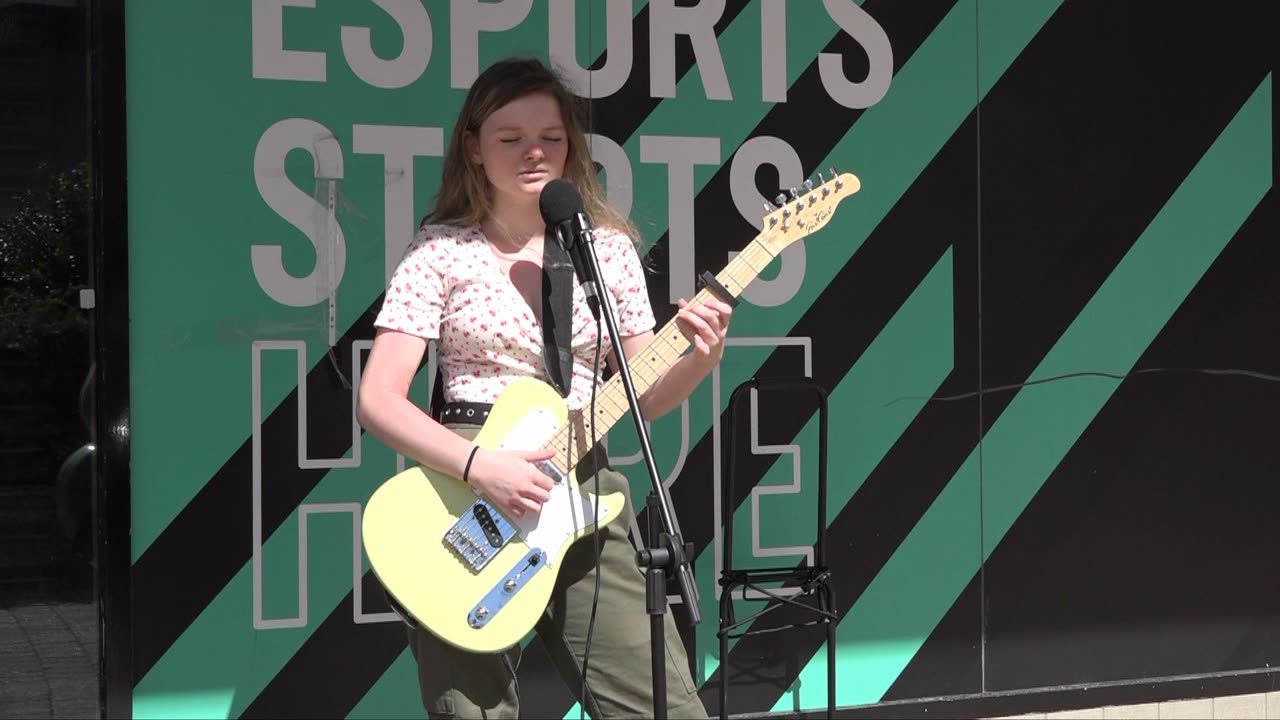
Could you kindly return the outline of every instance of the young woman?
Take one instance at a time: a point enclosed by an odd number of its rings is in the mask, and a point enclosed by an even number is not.
[[[604,283],[618,315],[622,347],[629,358],[651,341],[655,324],[631,225],[608,205],[596,179],[572,95],[558,76],[538,61],[512,59],[491,66],[475,80],[461,108],[444,161],[443,176],[435,205],[394,273],[375,324],[377,332],[359,390],[358,419],[366,429],[402,455],[466,481],[512,517],[538,511],[552,485],[531,463],[551,457],[553,451],[515,452],[475,449],[472,441],[489,406],[514,379],[525,376],[546,377],[542,341],[544,223],[539,210],[539,195],[549,181],[563,177],[577,187],[592,225]],[[600,596],[590,648],[584,706],[594,718],[649,716],[653,707],[644,579],[627,536],[633,511],[629,509],[600,533]],[[515,676],[520,646],[496,655],[472,654],[451,647],[424,630],[410,630],[410,645],[418,664],[423,703],[431,717],[516,717],[520,708]],[[555,592],[536,631],[574,695],[580,695],[582,664],[596,582],[595,544],[586,539],[573,545],[563,561]],[[644,418],[653,420],[681,403],[720,359],[732,310],[719,301],[695,306],[681,300],[676,320],[693,345],[640,398]],[[571,414],[586,407],[603,370],[593,366],[598,331],[580,288],[575,288],[572,306],[572,379],[566,402]],[[668,613],[666,637],[668,708],[671,717],[705,717],[678,633]],[[429,340],[437,340],[446,406],[435,419],[406,398]],[[629,498],[626,477],[602,466],[599,476],[601,494],[620,491]]]

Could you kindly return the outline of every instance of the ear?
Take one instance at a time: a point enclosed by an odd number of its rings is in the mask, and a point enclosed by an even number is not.
[[[465,134],[464,139],[466,150],[468,156],[475,165],[482,165],[482,158],[479,145],[479,140],[475,133],[469,131]]]

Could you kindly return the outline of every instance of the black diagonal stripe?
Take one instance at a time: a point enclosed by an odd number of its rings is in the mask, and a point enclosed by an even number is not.
[[[863,113],[834,103],[822,85],[815,62],[803,71],[788,91],[788,102],[775,105],[749,136],[771,135],[786,139],[801,157],[802,167],[816,169]],[[727,163],[698,194],[694,218],[699,228],[716,227],[721,231],[700,234],[695,252],[696,268],[717,271],[727,262],[727,252],[739,250],[757,231],[740,215],[731,199]],[[893,42],[895,75],[952,9],[956,0],[930,0],[906,6],[881,0],[867,0],[863,8],[882,25]],[[899,292],[887,310],[861,327],[854,342],[865,348],[947,247],[944,241],[965,223],[949,222],[945,213],[936,211],[926,217],[926,233],[940,242],[908,248],[902,276],[895,280]],[[561,717],[573,703],[568,694],[555,687],[558,683],[538,682],[554,674],[538,656],[526,656],[521,670],[522,686],[538,687],[539,701],[560,700],[555,705],[536,705],[538,714]],[[710,508],[710,486],[706,483],[677,483],[671,496],[681,515],[708,517],[702,511]],[[838,33],[822,52],[838,53],[845,57],[847,77],[864,77],[867,71],[867,58],[857,43],[845,33]],[[683,475],[693,478],[711,477],[711,440],[705,437],[688,456]],[[673,309],[668,302],[670,276],[660,273],[650,278],[649,294],[660,323],[670,319]],[[739,502],[764,473],[767,458],[743,458],[743,482],[738,491]],[[694,542],[700,551],[709,544],[713,530],[709,524],[682,522],[687,541]],[[794,375],[796,358],[784,353],[771,359],[760,374]],[[843,336],[849,329],[834,330],[824,321],[798,334],[818,338]],[[667,234],[663,235],[649,255],[654,268],[667,268]],[[778,177],[762,170],[757,186],[769,197],[779,189]],[[803,425],[803,407],[789,406],[776,409],[794,420],[794,428]],[[876,278],[869,275],[850,280],[847,287],[864,288],[874,286]],[[970,195],[967,203],[958,202],[970,227],[974,204]],[[890,242],[873,251],[892,255],[904,253]],[[830,307],[817,304],[809,315],[826,316]],[[840,307],[858,307],[871,300],[870,295],[853,300],[856,304]],[[647,517],[642,510],[639,527],[646,527]],[[778,421],[789,428],[790,421]],[[690,631],[682,626],[682,636]]]
[[[834,388],[947,250],[954,246],[955,315],[955,367],[939,387],[940,394],[957,394],[977,387],[976,348],[975,223],[976,191],[973,185],[955,182],[961,173],[971,172],[976,151],[976,125],[972,118],[965,122],[793,330],[793,335],[813,337],[813,377],[823,388]],[[869,573],[871,564],[882,563],[899,541],[886,541],[884,558],[866,546],[882,542],[875,533],[910,528],[939,488],[916,483],[914,477],[949,477],[977,443],[976,400],[927,407],[906,430],[880,468],[891,466],[897,456],[914,481],[902,483],[872,474],[840,517],[855,509],[877,508],[858,533],[834,524],[828,530],[829,547],[839,578]],[[808,632],[800,636],[785,633],[769,635],[772,649],[761,648],[760,637],[745,638],[737,644],[728,662],[734,667],[768,666],[808,657],[824,636]],[[801,662],[791,673],[775,668],[763,675],[782,679],[770,684],[744,684],[736,673],[731,675],[730,703],[733,713],[769,710],[805,663]],[[768,407],[770,443],[797,435],[810,418],[810,404],[790,409],[777,398]],[[744,472],[736,479],[734,503],[739,505],[768,468],[768,460],[740,452],[737,461]],[[784,348],[771,353],[758,376],[795,376],[797,360]],[[711,444],[707,438],[697,448],[698,466],[686,460],[686,471],[711,474]],[[704,685],[703,701],[718,711],[718,684],[724,676],[721,668]],[[711,497],[699,497],[690,490],[679,500],[701,515],[711,507]],[[859,308],[838,327],[831,326],[832,308]],[[829,468],[831,483],[843,482],[838,467]],[[842,442],[841,429],[833,427],[830,440]],[[836,593],[842,607],[847,600],[838,593],[850,591],[841,584]]]
[[[1262,667],[1280,659],[1276,603],[1280,576],[1256,572],[1256,548],[1280,546],[1280,529],[1263,509],[1280,503],[1280,487],[1259,477],[1275,462],[1274,440],[1280,428],[1275,409],[1276,383],[1256,377],[1199,374],[1180,369],[1240,369],[1280,376],[1280,338],[1268,331],[1280,311],[1276,281],[1280,276],[1280,209],[1274,189],[1267,194],[1136,363],[1138,369],[1169,368],[1175,371],[1136,375],[1121,383],[995,550],[984,569],[988,597],[986,626],[987,691],[1149,677],[1161,677]]]
[[[386,671],[389,664],[407,647],[407,627],[400,622],[359,625],[353,622],[354,593],[349,592],[272,680],[270,687],[292,688],[292,695],[277,691],[261,693],[242,713],[241,718],[321,717],[345,718]],[[381,604],[382,588],[370,573],[363,578],[364,610],[371,613],[370,604]],[[369,660],[390,658],[386,664]]]
[[[984,385],[1025,380],[1262,78],[1268,67],[1266,25],[1247,13],[1218,14],[1166,13],[1162,4],[1071,3],[1054,15],[982,104],[983,230],[982,240]],[[829,528],[838,545],[851,549],[851,561],[834,576],[842,618],[974,448],[975,428],[988,429],[1011,400],[1009,393],[985,397],[981,421],[973,403],[939,403],[928,405]],[[730,666],[770,652],[775,657],[810,657],[819,645],[783,633],[745,638],[731,654]],[[744,690],[734,711],[770,709],[787,687]],[[881,227],[892,228],[903,214],[928,214],[934,208],[904,200]],[[780,627],[801,618],[785,608],[766,616],[761,629]],[[950,394],[970,384],[953,373],[938,395]],[[1084,58],[1077,52],[1080,37],[1090,38],[1093,53]],[[1208,67],[1194,58],[1227,56],[1232,59]],[[957,370],[974,364],[971,358],[957,357]],[[951,177],[953,185],[973,172]],[[957,277],[957,288],[972,279]]]
[[[976,573],[924,644],[884,695],[883,701],[912,699],[926,697],[951,697],[976,694],[983,690],[982,644],[981,640],[982,606],[985,589],[982,584],[980,575]]]
[[[342,654],[360,635],[350,622],[350,595],[345,604],[336,608],[308,640],[303,650],[295,655],[253,702],[254,712],[266,715],[295,712],[296,698],[313,688],[315,677],[331,677],[324,697],[333,707],[353,707],[405,648],[404,634],[382,638],[362,651],[361,661],[370,672],[360,674],[318,675],[315,668],[323,669],[328,655]],[[635,71],[616,95],[592,103],[593,131],[624,141],[661,102],[661,98],[649,98],[648,72]],[[522,682],[526,674],[545,675],[550,667],[550,661],[539,640],[535,639],[527,646],[521,666],[522,686],[535,687],[549,683]],[[639,12],[633,23],[634,68],[648,69],[648,7]],[[693,55],[688,43],[677,42],[676,70],[677,80],[689,72],[693,64]],[[714,31],[719,35],[742,10],[749,5],[749,0],[730,0]],[[293,510],[302,495],[287,508],[286,515]],[[370,585],[373,576],[366,573],[365,584]],[[603,63],[601,58],[592,65],[597,68]],[[379,306],[375,302],[371,314]],[[323,447],[337,447],[331,443]],[[365,334],[353,337],[369,337]]]
[[[623,143],[635,133],[647,118],[665,99],[650,97],[649,19],[650,9],[648,4],[636,14],[633,23],[633,54],[632,71],[618,92],[608,97],[593,100],[590,105],[592,132]],[[677,84],[694,66],[694,57],[691,43],[686,36],[677,36],[675,46],[675,63]],[[724,13],[714,26],[714,33],[718,38],[753,0],[727,0]],[[605,59],[604,55],[591,66],[597,68],[603,66]]]
[[[815,338],[816,359],[823,359],[822,349],[842,359],[823,385],[832,388],[937,260],[955,230],[966,226],[964,222],[941,223],[942,214],[932,210],[921,219],[929,224],[906,238],[927,237],[937,242],[911,243],[895,238],[883,245],[864,247],[860,253],[900,257],[902,271],[889,280],[866,271],[869,263],[862,259],[846,268],[846,275],[833,280],[824,296],[816,301],[792,334]],[[788,94],[789,102],[775,106],[751,135],[784,137],[796,151],[806,169],[826,170],[818,166],[863,113],[834,103],[822,85],[815,63],[800,75]],[[727,261],[727,252],[738,250],[757,231],[741,218],[731,198],[726,164],[698,196],[695,220],[700,228],[726,228],[699,234],[695,270],[718,271]],[[908,4],[868,0],[863,8],[879,22],[893,42],[895,75],[952,9],[955,0],[934,0]],[[698,517],[711,510],[711,488],[708,482],[677,482],[670,495],[678,513]],[[805,423],[812,408],[791,404],[770,415],[770,433],[790,437]],[[740,479],[733,507],[739,504],[773,461],[768,456],[745,456],[739,459]],[[705,435],[687,456],[682,476],[696,479],[712,477],[712,439]],[[865,76],[867,59],[854,39],[840,32],[824,50],[864,64],[845,68],[849,77]],[[878,288],[884,312],[855,315],[850,326],[835,327],[829,321],[831,308],[862,308],[875,304],[869,288]],[[783,349],[771,355],[759,375],[795,376],[798,359],[794,350]],[[649,286],[655,310],[669,318],[674,308],[668,304],[669,278],[660,274]],[[708,523],[681,523],[686,539],[700,549],[709,546],[714,528]],[[770,198],[778,190],[778,176],[770,169],[762,169],[758,186]],[[652,252],[656,267],[666,267],[666,235]],[[972,226],[972,198],[958,207],[959,217]],[[814,242],[839,243],[840,238],[822,237]],[[647,517],[641,512],[640,527],[646,527]],[[832,296],[852,291],[857,297]],[[959,161],[972,162],[972,155]]]
[[[250,436],[199,491],[133,565],[134,617],[147,619],[134,625],[134,682],[136,686],[176,640],[251,558],[252,440]],[[280,526],[328,471],[299,469],[297,461],[296,425],[299,406],[296,387],[262,422],[262,470],[264,479],[262,512],[263,542]],[[332,362],[321,362],[307,375],[309,416],[342,418],[350,416],[351,392],[341,387],[342,377],[351,378],[350,355],[353,340],[372,337],[375,310],[371,309],[336,343]],[[315,457],[337,457],[351,448],[350,424],[336,423],[309,423],[308,450]]]

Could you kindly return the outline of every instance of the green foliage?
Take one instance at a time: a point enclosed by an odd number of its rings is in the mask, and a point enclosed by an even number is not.
[[[83,163],[70,171],[50,174],[47,189],[43,194],[27,190],[18,196],[14,213],[0,224],[0,348],[34,358],[65,357],[64,353],[88,356],[88,315],[79,308],[78,290],[88,284],[88,258],[91,197],[90,175],[87,165]]]

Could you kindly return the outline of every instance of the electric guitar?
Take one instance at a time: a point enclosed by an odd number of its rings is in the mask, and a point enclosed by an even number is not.
[[[495,653],[519,642],[536,624],[548,604],[564,554],[574,542],[616,519],[625,507],[621,492],[596,497],[580,488],[573,469],[588,452],[593,422],[595,437],[601,437],[630,410],[620,378],[616,375],[597,391],[595,416],[586,408],[571,419],[562,398],[550,385],[530,377],[512,383],[498,398],[474,442],[482,448],[516,450],[555,447],[558,453],[538,467],[555,481],[550,498],[539,511],[513,520],[459,479],[421,466],[408,469],[383,482],[367,502],[362,521],[363,545],[374,572],[394,601],[417,623],[451,645],[473,652]],[[858,177],[844,172],[816,186],[807,180],[801,193],[793,188],[790,201],[780,195],[777,208],[767,205],[762,232],[712,280],[708,280],[692,301],[697,303],[726,293],[736,297],[784,248],[827,225],[841,200],[861,189]],[[639,396],[690,346],[673,318],[659,331],[645,350],[628,358],[628,367]]]

